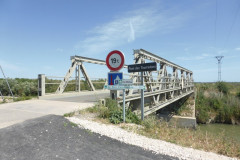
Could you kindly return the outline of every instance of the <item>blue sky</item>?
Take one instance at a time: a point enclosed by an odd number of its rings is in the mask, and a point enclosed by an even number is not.
[[[138,49],[142,48],[158,55],[188,69],[193,71],[195,81],[202,82],[210,82],[217,81],[217,61],[214,57],[219,55],[223,55],[222,66],[222,81],[240,81],[240,0],[203,0],[199,1],[193,0],[164,0],[160,1],[156,0],[133,0],[129,1],[125,0],[120,1],[104,0],[100,1],[94,0],[85,1],[81,0],[5,0],[0,0],[0,64],[3,68],[7,76],[13,78],[17,77],[22,78],[36,78],[41,73],[54,76],[64,76],[70,65],[70,56],[77,55],[100,59],[104,60],[109,52],[116,49],[124,52],[127,64],[133,64],[133,49]],[[85,64],[90,77],[96,78],[101,77],[105,77],[108,70],[106,66],[91,65]]]

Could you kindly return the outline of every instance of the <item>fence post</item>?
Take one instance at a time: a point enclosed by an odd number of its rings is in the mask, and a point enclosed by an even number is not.
[[[38,96],[45,96],[45,75],[43,74],[39,74],[38,77]]]

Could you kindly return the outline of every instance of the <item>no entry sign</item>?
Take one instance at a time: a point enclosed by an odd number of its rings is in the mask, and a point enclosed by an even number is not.
[[[124,55],[121,51],[115,50],[113,51],[112,51],[107,55],[106,60],[107,67],[112,71],[117,71],[121,69],[123,67],[124,63]]]

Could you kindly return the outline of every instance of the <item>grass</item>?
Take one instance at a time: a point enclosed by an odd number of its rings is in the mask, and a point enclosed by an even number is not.
[[[226,138],[227,137],[224,132],[223,132],[217,136],[214,136],[214,135],[207,132],[204,133],[199,130],[201,129],[197,128],[196,130],[187,128],[179,128],[174,125],[169,125],[167,122],[161,121],[157,119],[153,116],[149,116],[141,123],[141,127],[131,127],[124,125],[123,126],[124,129],[135,132],[135,133],[143,135],[150,138],[158,139],[179,145],[186,147],[190,147],[196,149],[213,152],[224,155],[232,157],[236,157],[240,158],[240,145],[233,140],[234,139]]]
[[[64,127],[67,127],[69,125],[72,127],[77,127],[78,125],[76,123],[70,122],[69,123],[65,122],[63,123]]]
[[[82,111],[82,113],[85,112],[94,113],[98,113],[98,117],[100,118],[107,119],[110,123],[117,124],[122,123],[123,121],[123,112],[122,107],[119,107],[116,101],[108,98],[106,100],[106,106],[100,105],[100,104],[93,106],[95,107],[89,108],[88,108],[84,111]],[[136,114],[132,112],[130,107],[126,109],[125,114],[125,122],[128,123],[134,123],[138,124],[140,123],[140,119],[139,118]]]
[[[75,112],[68,112],[70,113],[66,113],[62,116],[67,117],[73,117],[75,114]]]
[[[29,100],[37,97],[35,96],[24,96],[20,97],[13,97],[15,98],[10,97],[6,98],[6,96],[2,102],[0,102],[0,104],[12,102],[15,102]]]
[[[20,101],[29,100],[36,97],[31,96],[21,96],[23,97],[18,97],[13,99],[14,102]]]

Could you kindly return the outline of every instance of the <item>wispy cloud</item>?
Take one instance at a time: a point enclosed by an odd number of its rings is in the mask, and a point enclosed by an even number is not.
[[[62,52],[65,51],[61,48],[57,48],[56,51],[58,52]]]
[[[239,48],[235,48],[235,50],[240,51],[240,46]]]
[[[18,72],[23,70],[22,67],[19,66],[8,62],[6,61],[0,60],[0,64],[4,71],[5,70],[14,71],[18,71]]]
[[[209,57],[213,57],[213,55],[204,53],[204,54],[199,55],[190,57],[191,56],[185,57],[176,57],[176,59],[186,61],[201,60],[205,59]]]
[[[134,41],[135,39],[135,33],[131,20],[129,23],[130,28],[130,32],[128,40],[128,42]]]
[[[106,51],[118,46],[135,41],[137,38],[145,36],[155,31],[158,33],[162,34],[170,32],[175,29],[181,26],[188,17],[184,14],[178,13],[175,11],[160,11],[152,7],[140,9],[123,14],[125,15],[120,16],[114,20],[105,24],[103,24],[94,28],[88,32],[89,34],[85,39],[79,42],[75,46],[75,50],[80,50],[84,53],[92,54],[96,54],[100,52]]]

